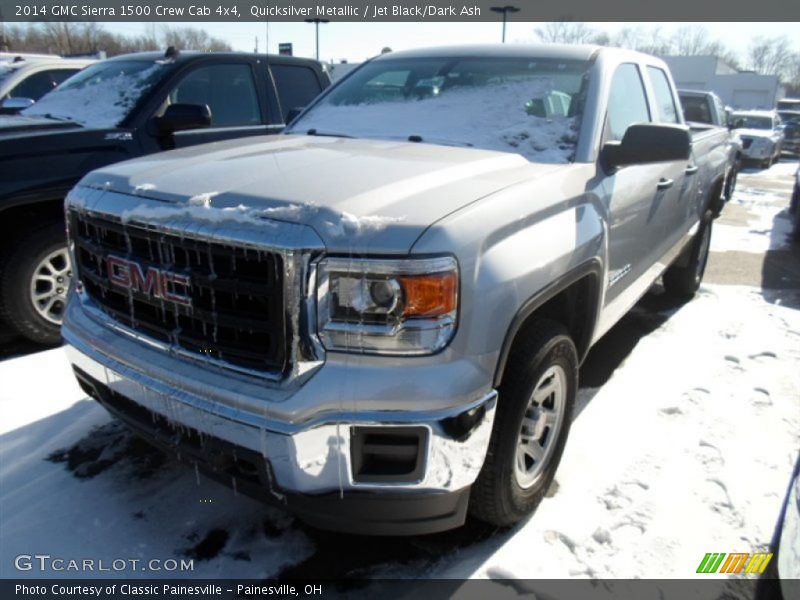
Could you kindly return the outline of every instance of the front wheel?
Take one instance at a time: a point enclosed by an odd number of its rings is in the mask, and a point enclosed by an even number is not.
[[[64,226],[60,223],[52,223],[28,233],[7,255],[0,283],[0,312],[7,324],[26,338],[44,345],[54,345],[60,342],[60,328],[72,274],[72,268],[65,240]]]
[[[703,278],[709,255],[713,221],[713,215],[710,211],[706,211],[692,240],[679,258],[664,272],[663,281],[666,293],[674,297],[684,300],[690,300],[698,290]]]
[[[499,391],[497,412],[485,463],[471,491],[470,513],[479,519],[497,526],[512,525],[533,511],[543,498],[553,479],[562,455],[570,427],[577,387],[578,359],[574,343],[560,324],[542,319],[531,323],[521,335],[521,340],[516,344]]]

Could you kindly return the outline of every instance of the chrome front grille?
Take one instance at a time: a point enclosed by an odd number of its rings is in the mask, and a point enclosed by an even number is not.
[[[291,369],[292,326],[285,307],[285,257],[281,252],[254,249],[245,245],[188,237],[73,209],[68,217],[78,275],[86,295],[112,320],[129,329],[189,355],[235,367],[282,376]]]

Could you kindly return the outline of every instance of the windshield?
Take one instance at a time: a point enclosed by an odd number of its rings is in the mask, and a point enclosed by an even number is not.
[[[773,127],[773,120],[769,117],[756,116],[739,114],[734,114],[733,118],[736,128],[753,129],[764,129],[771,130]]]
[[[164,65],[151,61],[131,60],[102,62],[88,67],[65,81],[55,89],[41,98],[36,104],[21,112],[27,116],[47,116],[53,118],[70,120],[88,127],[108,128],[118,126],[128,115],[142,96],[161,78]]]
[[[588,66],[587,62],[529,58],[441,58],[383,59],[368,63],[338,85],[293,125],[287,133],[408,140],[519,153],[530,161],[560,163],[573,161],[582,106],[581,93]]]

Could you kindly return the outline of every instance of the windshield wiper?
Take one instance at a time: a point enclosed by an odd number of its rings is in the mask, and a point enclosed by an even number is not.
[[[313,128],[306,131],[306,135],[312,136],[335,137],[345,138],[352,139],[354,136],[346,134],[334,132],[320,131],[315,128]]]
[[[77,124],[75,121],[69,118],[61,116],[54,115],[50,113],[45,113],[43,116],[46,118],[62,122],[67,122],[75,124]]]
[[[417,143],[422,143],[426,142],[440,145],[444,145],[468,147],[474,147],[473,143],[460,141],[441,138],[424,138],[419,135],[413,134],[408,136],[407,141]]]

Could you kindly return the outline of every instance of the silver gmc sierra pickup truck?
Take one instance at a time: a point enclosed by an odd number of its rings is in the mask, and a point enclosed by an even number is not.
[[[281,136],[226,141],[144,157],[91,172],[70,192],[65,205],[76,275],[62,330],[76,375],[84,390],[140,434],[237,489],[280,504],[315,526],[371,534],[418,534],[458,527],[468,514],[497,525],[513,524],[537,507],[553,478],[568,437],[581,362],[592,345],[662,276],[667,293],[689,299],[700,284],[708,253],[713,216],[724,183],[726,155],[710,147],[696,152],[667,66],[651,56],[612,48],[514,45],[442,48],[390,53],[366,62],[307,106]]]

